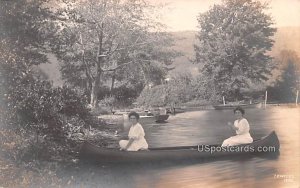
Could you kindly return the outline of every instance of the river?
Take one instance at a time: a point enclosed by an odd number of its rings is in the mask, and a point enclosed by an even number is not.
[[[300,108],[280,107],[275,106],[264,109],[246,109],[245,118],[248,119],[251,128],[250,133],[256,139],[266,135],[275,129],[281,144],[280,155],[275,159],[256,157],[244,159],[236,159],[217,161],[213,161],[194,163],[177,163],[134,165],[108,165],[94,166],[85,171],[81,172],[79,178],[77,175],[76,184],[80,187],[137,188],[172,188],[227,187],[273,187],[271,188],[292,187],[299,188],[300,154]],[[146,133],[146,138],[150,147],[173,146],[212,144],[220,143],[225,139],[233,135],[232,130],[228,127],[227,122],[233,122],[234,115],[231,109],[222,111],[212,110],[203,111],[187,112],[175,115],[169,118],[167,123],[159,124],[156,123],[143,125]]]

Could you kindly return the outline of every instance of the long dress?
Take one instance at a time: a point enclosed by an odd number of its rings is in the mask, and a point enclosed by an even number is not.
[[[246,144],[251,143],[253,142],[253,138],[251,136],[249,132],[250,128],[249,124],[247,120],[247,119],[244,118],[239,121],[240,120],[235,120],[234,125],[237,128],[236,133],[238,135],[234,136],[233,136],[223,141],[222,147],[223,146],[233,146],[242,144]]]
[[[135,151],[148,149],[148,145],[144,137],[145,135],[144,130],[141,125],[142,124],[137,123],[137,124],[131,126],[129,132],[128,137],[134,140],[127,150],[128,151]],[[125,149],[129,141],[130,140],[120,140],[119,144],[122,149]]]

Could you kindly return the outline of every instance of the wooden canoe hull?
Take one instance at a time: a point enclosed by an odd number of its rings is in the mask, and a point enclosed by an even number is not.
[[[250,144],[241,145],[237,146],[229,147],[224,150],[218,145],[211,145],[207,147],[213,149],[211,148],[219,149],[213,152],[207,150],[201,150],[202,146],[189,146],[173,147],[151,148],[148,150],[133,152],[125,151],[121,151],[117,149],[113,149],[101,148],[85,141],[81,149],[80,156],[82,160],[95,161],[103,163],[145,162],[162,161],[169,161],[196,160],[208,158],[239,156],[240,155],[256,155],[264,153],[278,153],[280,146],[278,138],[274,131],[267,136]],[[263,152],[258,149],[263,147],[269,149]],[[250,150],[245,148],[252,148]]]

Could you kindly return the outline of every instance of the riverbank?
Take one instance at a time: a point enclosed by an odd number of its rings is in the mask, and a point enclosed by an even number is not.
[[[212,163],[206,162],[189,165],[177,164],[163,164],[155,165],[151,164],[145,165],[117,165],[113,166],[105,165],[87,165],[75,160],[67,162],[49,161],[44,161],[34,162],[38,165],[31,166],[32,163],[26,164],[13,162],[0,155],[0,187],[62,187],[66,188],[77,187],[139,187],[143,186],[148,187],[183,187],[188,184],[192,187],[207,186],[208,183],[214,186],[222,186],[215,182],[224,182],[224,176],[214,176],[220,172],[229,176],[227,184],[232,187],[241,187],[245,185],[240,182],[241,177],[244,181],[250,182],[254,181],[255,185],[259,185],[264,187],[272,182],[272,187],[283,187],[290,184],[282,179],[274,179],[274,171],[277,174],[290,174],[294,176],[292,180],[298,183],[299,177],[299,165],[296,158],[291,158],[290,155],[298,156],[299,152],[299,134],[290,134],[285,125],[289,125],[294,132],[299,132],[299,127],[297,123],[299,120],[299,109],[277,106],[268,108],[266,110],[258,109],[249,109],[246,113],[247,117],[251,123],[251,127],[254,138],[259,138],[274,130],[278,133],[279,138],[282,145],[279,158],[275,160],[259,158],[250,158],[240,162],[232,160],[224,161],[217,161]],[[233,117],[232,111],[208,111],[191,112],[172,117],[172,121],[167,123],[154,126],[145,126],[148,144],[153,147],[191,145],[213,143],[221,143],[223,139],[231,136],[232,133],[225,123]],[[116,139],[116,144],[119,137],[115,136],[112,131],[118,125],[103,125],[103,134],[92,133],[90,139],[94,140],[99,137]],[[199,173],[205,169],[206,174]],[[262,178],[257,181],[257,175]],[[106,131],[107,127],[111,131]],[[158,183],[163,181],[163,185]],[[11,146],[7,143],[7,147]]]
[[[76,180],[74,177],[63,174],[60,173],[69,168],[78,171],[83,171],[79,165],[79,154],[81,145],[84,141],[88,141],[101,147],[118,147],[118,142],[120,139],[120,135],[115,132],[119,130],[119,125],[115,124],[103,123],[103,121],[110,120],[116,120],[115,116],[106,116],[105,118],[99,121],[98,125],[91,127],[87,131],[87,129],[82,132],[72,135],[72,137],[76,138],[76,142],[66,145],[62,143],[60,147],[56,141],[44,143],[41,138],[38,144],[33,141],[30,146],[27,137],[22,137],[9,129],[1,128],[0,133],[0,188],[31,187],[76,187]],[[91,177],[94,172],[90,172]]]
[[[123,123],[123,115],[115,114],[108,114],[106,115],[101,115],[97,116],[97,118],[102,120],[106,122],[107,125],[122,125]]]

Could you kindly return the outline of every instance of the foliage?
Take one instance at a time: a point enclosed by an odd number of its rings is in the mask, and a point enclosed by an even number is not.
[[[128,106],[132,104],[142,90],[144,86],[140,83],[136,83],[132,84],[122,85],[117,86],[114,88],[112,94],[110,90],[107,86],[102,86],[99,90],[98,98],[99,100],[99,105],[97,106],[108,107],[108,106],[113,108],[113,107],[117,108],[123,106]]]
[[[126,86],[124,85],[114,89],[114,95],[116,99],[118,104],[122,106],[127,106],[133,103],[138,96],[142,89],[143,85],[141,83],[140,85],[136,84],[137,85],[128,85]]]
[[[41,136],[41,142],[36,143],[34,133],[17,131],[13,129],[4,129],[0,128],[0,166],[1,170],[0,177],[0,186],[7,187],[49,187],[47,186],[55,187],[59,186],[66,187],[67,183],[69,179],[66,180],[59,177],[57,173],[66,165],[72,165],[70,161],[74,161],[74,158],[70,158],[70,155],[66,155],[65,148],[70,148],[69,145],[61,145],[56,142],[43,141]],[[65,163],[58,162],[63,160]],[[56,158],[55,161],[52,159]]]
[[[0,74],[2,82],[0,83],[1,87],[0,98],[3,109],[1,109],[3,118],[1,119],[5,125],[23,124],[23,126],[34,126],[37,124],[47,124],[48,128],[55,134],[57,128],[61,125],[57,114],[64,114],[68,116],[77,116],[83,119],[87,119],[88,115],[88,112],[85,106],[84,96],[78,96],[77,92],[66,87],[53,89],[51,84],[47,81],[40,80],[33,75],[30,71],[30,69],[26,69],[26,65],[23,61],[23,59],[6,51],[5,47],[1,46],[1,52],[7,52],[0,60],[1,69]]]
[[[198,19],[200,30],[197,36],[198,42],[195,46],[196,57],[195,62],[201,64],[201,71],[204,76],[204,82],[209,85],[208,89],[214,88],[214,96],[218,96],[225,95],[225,97],[232,100],[237,99],[241,88],[248,88],[250,83],[267,80],[272,66],[270,63],[271,57],[265,53],[272,48],[273,42],[271,38],[276,30],[271,27],[273,23],[271,17],[263,12],[267,8],[267,4],[261,4],[260,2],[251,0],[226,0],[222,5],[215,5],[207,12],[199,15]],[[209,90],[207,93],[211,93]]]
[[[202,74],[200,74],[194,79],[192,84],[193,86],[193,92],[194,92],[197,99],[204,99],[211,102],[215,103],[217,101],[221,98],[222,98],[221,93],[219,94],[217,91],[216,84],[215,86],[211,79],[206,79],[204,75]]]
[[[23,102],[22,96],[26,87],[30,87],[30,83],[35,79],[32,73],[32,65],[35,65],[46,62],[46,58],[43,47],[45,42],[45,38],[43,38],[43,28],[45,19],[48,15],[48,10],[41,5],[45,2],[42,2],[35,0],[22,0],[18,1],[0,1],[0,30],[1,28],[0,37],[0,75],[1,79],[0,88],[1,113],[1,118],[6,115],[16,118],[19,117],[14,117],[17,112],[17,108],[25,105],[26,101]],[[13,98],[11,97],[18,97],[17,101]],[[7,103],[9,99],[12,103]],[[9,95],[14,92],[13,96]],[[21,87],[21,85],[25,86]]]
[[[151,88],[148,87],[143,90],[137,100],[137,104],[144,106],[165,106],[167,105],[172,106],[187,102],[193,99],[195,99],[196,95],[193,84],[193,78],[190,74],[186,73],[182,73],[182,74],[177,75],[170,78],[170,80],[162,85],[158,85]]]
[[[161,24],[153,20],[156,8],[141,0],[111,1],[105,0],[101,1],[90,0],[80,2],[64,1],[65,7],[57,11],[51,23],[53,30],[53,43],[51,43],[52,50],[63,63],[62,69],[63,77],[70,85],[78,85],[85,88],[91,96],[90,99],[91,105],[96,106],[99,89],[112,78],[112,90],[115,81],[130,83],[133,84],[138,80],[138,84],[152,81],[152,79],[161,80],[161,74],[157,74],[159,78],[153,78],[152,70],[157,68],[162,69],[163,64],[170,64],[175,53],[169,49],[164,47],[172,45],[170,38],[166,33],[160,32]],[[155,62],[159,62],[159,66],[156,66]]]
[[[299,87],[300,81],[300,71],[298,66],[296,65],[299,65],[299,59],[300,58],[296,59],[291,58],[286,61],[288,62],[283,69],[280,79],[277,80],[273,87],[269,87],[268,89],[269,93],[269,98],[276,101],[283,102],[294,102],[296,97],[296,91],[300,89],[300,85]],[[297,60],[298,61],[293,61],[293,60]]]
[[[15,67],[11,65],[19,65],[22,63],[3,63],[3,58],[0,62],[1,67],[0,74],[4,81],[0,83],[1,93],[0,92],[1,108],[0,126],[1,136],[1,153],[4,153],[6,158],[16,163],[24,163],[24,165],[34,169],[40,160],[69,160],[75,157],[80,145],[76,144],[84,138],[83,130],[88,126],[93,125],[92,119],[86,107],[83,97],[78,95],[77,92],[66,87],[60,88],[52,88],[49,82],[37,79],[30,72],[26,74],[14,74],[19,72],[18,66]]]
[[[16,161],[21,161],[26,158],[31,161],[35,158],[44,157],[51,159],[55,156],[61,157],[68,152],[73,151],[74,147],[78,147],[77,142],[83,138],[85,129],[96,124],[90,114],[86,107],[87,101],[86,95],[78,90],[68,88],[67,86],[60,88],[53,88],[50,82],[40,79],[40,76],[33,72],[33,65],[37,65],[48,61],[46,58],[47,46],[51,44],[48,37],[52,37],[51,33],[46,30],[45,23],[49,23],[51,16],[49,11],[46,7],[49,5],[47,1],[27,0],[22,0],[18,1],[0,1],[0,41],[0,105],[1,127],[6,131],[11,130],[14,135],[9,142],[13,147],[12,149],[6,148],[4,153],[11,154],[9,157]],[[4,134],[3,140],[8,139],[11,134]],[[51,30],[51,26],[47,29]]]
[[[44,6],[42,6],[44,2],[36,0],[20,0],[18,1],[0,1],[0,38],[1,44],[7,48],[12,53],[23,59],[24,64],[26,61],[26,66],[43,63],[47,60],[45,55],[43,53],[44,49],[43,46],[45,42],[44,33],[42,28],[44,28],[45,19],[49,14],[48,9]]]
[[[35,175],[45,181],[43,175],[48,174],[50,178],[56,179],[54,175],[55,171],[47,169],[49,162],[44,166],[44,161],[71,161],[77,156],[80,145],[78,143],[85,139],[86,134],[85,130],[97,123],[91,116],[87,107],[87,100],[84,93],[66,86],[60,88],[54,88],[50,82],[41,79],[33,70],[33,66],[47,61],[45,53],[47,40],[45,30],[45,23],[49,17],[48,11],[45,6],[46,1],[28,0],[21,0],[17,1],[0,1],[0,80],[0,165],[1,171],[0,180],[16,182],[16,184],[12,185],[6,182],[5,186],[19,187],[16,180],[22,179],[23,185],[27,186],[28,178],[34,179]],[[27,170],[33,174],[30,177],[25,177]],[[22,177],[16,177],[19,173]],[[4,167],[3,163],[8,163]],[[11,174],[7,171],[12,170]],[[22,173],[18,171],[22,169]],[[53,172],[53,176],[49,175]]]
[[[71,117],[72,116],[80,118],[88,123],[89,117],[89,113],[85,106],[85,104],[82,100],[82,97],[78,96],[75,92],[68,88],[60,88],[52,89],[50,84],[45,81],[36,81],[31,83],[28,85],[19,85],[18,87],[8,88],[5,103],[6,124],[13,125],[20,125],[25,128],[34,129],[48,136],[59,137],[59,135],[63,136],[64,132],[63,129],[64,123],[61,119],[63,115]]]
[[[5,44],[0,43],[0,53],[3,54],[0,58],[0,95],[1,111],[0,118],[1,130],[9,134],[4,134],[2,138],[8,145],[3,147],[5,153],[16,162],[19,161],[31,161],[36,158],[50,158],[54,156],[61,156],[63,152],[60,151],[72,150],[68,140],[72,140],[74,136],[68,137],[75,134],[74,128],[83,127],[82,121],[86,126],[90,121],[89,114],[85,106],[84,98],[78,95],[77,92],[66,87],[60,88],[52,88],[52,85],[47,81],[41,80],[33,74],[29,65],[23,58],[9,50]],[[75,121],[71,119],[78,119]]]
[[[170,82],[169,80],[166,85],[167,89],[166,102],[168,105],[171,105],[183,103],[189,101],[196,98],[195,93],[193,90],[193,84],[192,86],[193,79],[192,75],[189,73],[181,73],[170,78]]]
[[[54,156],[61,156],[73,150],[75,146],[73,144],[81,138],[79,134],[85,129],[87,125],[92,125],[92,120],[87,110],[82,96],[80,96],[74,91],[66,87],[60,88],[52,88],[50,82],[39,80],[29,73],[23,74],[19,70],[20,63],[13,64],[15,62],[5,63],[2,62],[10,62],[2,59],[0,63],[2,69],[0,70],[1,81],[0,85],[1,91],[0,95],[1,105],[1,119],[0,117],[1,130],[10,134],[3,134],[3,144],[8,143],[7,147],[1,147],[8,156],[15,161],[31,161],[36,158],[43,159],[48,159]]]
[[[139,105],[147,107],[154,107],[165,106],[166,104],[165,100],[166,94],[166,89],[164,85],[159,85],[152,88],[147,87],[141,92],[140,96],[136,100]]]

